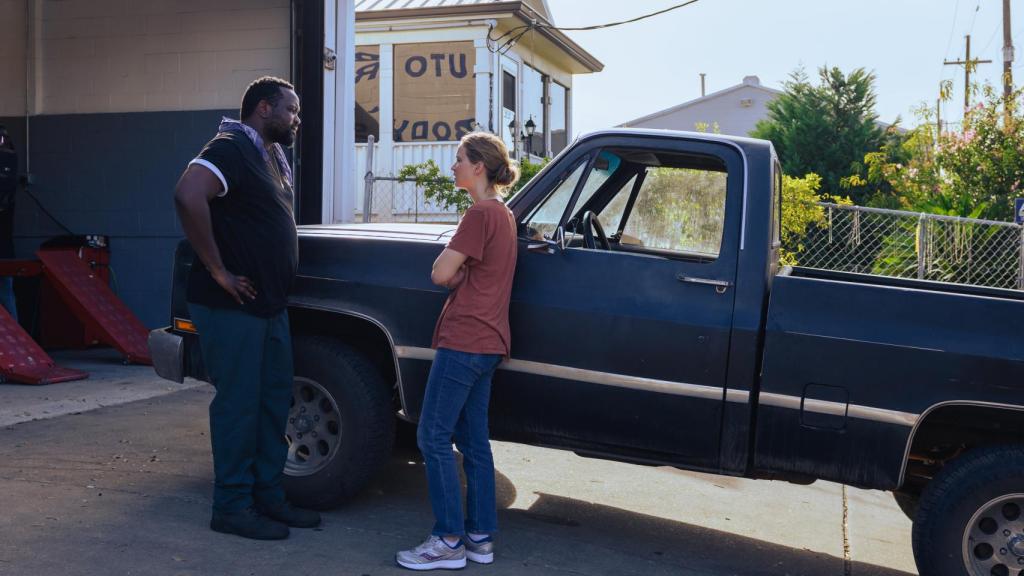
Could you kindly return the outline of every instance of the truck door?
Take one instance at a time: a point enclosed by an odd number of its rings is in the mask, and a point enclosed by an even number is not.
[[[492,428],[498,436],[601,454],[672,462],[711,469],[716,468],[732,318],[744,178],[741,153],[724,144],[668,138],[617,137],[574,148],[512,205],[520,226],[520,247],[510,313],[512,336],[511,358],[496,375],[492,401]]]

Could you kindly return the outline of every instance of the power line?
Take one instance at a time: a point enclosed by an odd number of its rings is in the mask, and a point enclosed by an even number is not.
[[[958,11],[960,0],[957,0],[954,10],[954,15],[945,51],[944,58],[948,58],[952,40],[956,26],[958,15]]]
[[[561,27],[545,26],[543,27],[555,29],[562,31],[586,31],[607,28],[632,23],[663,14],[695,3],[700,0],[688,0],[688,1],[675,5],[665,9],[654,12],[630,19],[606,24],[595,25],[583,27],[573,27],[565,28]]]
[[[994,28],[992,33],[989,38],[984,47],[979,53],[981,55],[987,54],[987,50],[991,44],[995,37],[997,33],[1001,30],[1002,26],[1001,22],[997,24]]]
[[[976,58],[971,59],[971,37],[968,33],[965,38],[966,42],[965,53],[964,59],[954,61],[944,60],[943,65],[960,65],[964,66],[965,73],[964,94],[965,101],[964,106],[965,111],[970,108],[969,104],[971,85],[970,79],[972,71],[978,64],[985,63],[991,63],[991,60],[984,60]]]
[[[957,0],[955,5],[953,18],[946,47],[944,53],[944,60],[948,59],[953,36],[956,29],[956,25],[958,18],[958,13],[960,0]],[[946,66],[942,65],[940,68],[940,79],[939,84],[941,85],[946,80],[945,76]]]
[[[969,29],[967,33],[969,35],[973,33],[973,29],[977,18],[978,13],[980,10],[980,0],[978,2],[976,5]]]
[[[542,24],[535,21],[525,25],[511,28],[496,38],[491,38],[489,30],[487,39],[488,49],[493,53],[504,54],[527,33],[534,29],[542,29],[564,31],[588,31],[613,27],[633,23],[660,15],[694,4],[700,0],[689,0],[670,7],[626,20],[602,24],[580,27],[560,27],[547,24]],[[498,47],[492,48],[492,44]]]

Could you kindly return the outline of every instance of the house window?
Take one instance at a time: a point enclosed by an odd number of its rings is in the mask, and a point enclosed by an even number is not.
[[[394,115],[393,136],[395,142],[440,141],[456,141],[471,131],[475,118],[475,80],[472,73],[475,63],[475,51],[472,42],[442,42],[437,43],[403,44],[394,46]]]
[[[502,111],[501,130],[504,142],[510,152],[514,157],[516,149],[516,88],[516,76],[511,72],[507,70],[503,70],[502,79]]]
[[[378,141],[380,137],[379,128],[379,88],[380,84],[379,75],[379,46],[356,46],[355,61],[355,94],[356,98],[355,121],[355,142],[367,142],[368,136],[373,135]]]
[[[564,87],[556,82],[550,82],[549,87],[550,111],[551,155],[557,154],[567,146],[568,140],[568,135],[567,131],[568,125],[568,90]]]
[[[544,100],[544,84],[545,78],[540,72],[525,64],[523,70],[523,100],[521,107],[520,139],[523,143],[524,151],[529,154],[540,156],[545,156],[544,141],[544,131],[546,122]],[[530,132],[531,121],[533,128],[532,136]]]

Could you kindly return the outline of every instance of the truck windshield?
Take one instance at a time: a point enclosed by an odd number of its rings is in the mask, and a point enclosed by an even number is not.
[[[555,188],[549,196],[535,208],[527,220],[530,236],[551,238],[572,198],[573,193],[588,163],[584,158]],[[596,192],[621,166],[621,160],[617,155],[603,150],[596,159],[570,214],[574,214],[577,207],[586,205]]]

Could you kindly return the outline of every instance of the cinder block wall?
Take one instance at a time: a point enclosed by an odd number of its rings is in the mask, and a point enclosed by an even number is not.
[[[182,234],[174,213],[172,190],[184,166],[213,134],[222,115],[236,116],[243,90],[254,78],[269,74],[288,78],[290,65],[289,0],[42,0],[38,12],[24,15],[25,28],[41,32],[27,44],[36,47],[24,56],[29,86],[23,82],[21,114],[28,110],[28,140],[34,196],[65,226],[76,234],[105,234],[111,238],[112,263],[118,293],[148,327],[167,324],[172,254]],[[29,257],[42,241],[65,232],[24,195],[17,198],[16,247],[20,256]],[[25,6],[24,0],[0,0],[0,20],[11,5]],[[13,114],[0,105],[0,115]],[[8,99],[5,85],[0,96]]]
[[[0,124],[6,126],[19,154],[19,161],[24,168],[25,156],[24,141],[25,120],[27,101],[26,75],[27,69],[27,3],[23,0],[0,0]]]
[[[289,75],[289,1],[272,0],[44,0],[40,16],[42,27],[41,50],[42,114],[79,114],[224,109],[237,107],[242,90],[254,78],[264,74]]]
[[[26,66],[27,4],[22,0],[0,0],[0,117],[24,116],[26,109]]]

